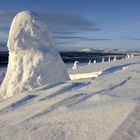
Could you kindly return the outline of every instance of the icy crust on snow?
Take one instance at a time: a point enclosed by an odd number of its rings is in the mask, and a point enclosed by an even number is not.
[[[9,50],[9,60],[7,72],[4,80],[1,86],[0,93],[1,94],[2,98],[6,98],[22,92],[36,88],[45,84],[55,83],[63,81],[69,80],[69,77],[67,71],[63,62],[59,54],[53,45],[52,40],[51,34],[50,30],[44,21],[36,14],[32,12],[26,11],[17,14],[14,19],[11,26],[9,34],[9,37],[7,45]]]

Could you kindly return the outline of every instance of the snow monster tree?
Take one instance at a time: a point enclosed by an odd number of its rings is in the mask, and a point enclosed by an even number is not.
[[[9,51],[9,61],[6,75],[0,88],[0,94],[2,98],[6,98],[32,89],[45,85],[45,84],[56,83],[64,81],[69,80],[69,77],[67,71],[58,51],[54,48],[52,41],[51,33],[50,30],[44,20],[42,19],[35,13],[27,11],[23,11],[23,12],[18,13],[15,17],[11,25],[8,42],[7,44]]]

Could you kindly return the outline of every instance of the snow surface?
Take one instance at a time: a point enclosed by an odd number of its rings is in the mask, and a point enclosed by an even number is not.
[[[61,82],[56,84],[45,85],[35,89],[32,91],[17,95],[4,100],[0,100],[0,139],[9,140],[14,140],[16,139],[25,140],[85,140],[140,140],[140,88],[139,84],[140,82],[140,57],[136,57],[132,58],[108,62],[92,64],[91,65],[79,66],[78,70],[72,70],[71,68],[68,70],[70,74],[76,74],[94,72],[103,71],[98,77],[73,80],[65,82]]]
[[[1,86],[0,91],[0,96],[2,96],[2,98],[6,98],[23,92],[29,90],[42,86],[45,84],[55,83],[64,81],[69,80],[69,77],[67,71],[63,62],[59,54],[53,45],[52,40],[51,34],[50,30],[44,21],[36,14],[32,12],[26,11],[24,11],[19,13],[15,16],[10,29],[8,42],[7,44],[9,51],[9,60],[7,72],[4,80]]]

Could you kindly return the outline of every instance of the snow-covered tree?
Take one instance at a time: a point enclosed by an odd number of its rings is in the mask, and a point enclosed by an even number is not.
[[[127,58],[130,58],[130,54],[127,54]]]
[[[95,65],[96,61],[96,60],[94,60],[93,62]]]
[[[116,55],[115,57],[114,55],[113,61],[116,61],[117,59]]]
[[[102,58],[102,64],[105,60],[105,58]]]
[[[78,61],[75,61],[72,67],[73,71],[74,70],[78,69]]]
[[[9,61],[6,75],[1,86],[0,90],[0,94],[2,98],[6,98],[23,92],[26,91],[31,90],[40,86],[42,86],[46,84],[55,83],[63,81],[69,80],[69,77],[67,71],[63,62],[58,52],[54,47],[52,41],[51,33],[49,28],[48,26],[43,19],[42,19],[36,14],[32,12],[27,11],[23,11],[23,12],[18,13],[15,17],[11,25],[8,42],[7,44],[9,51]]]
[[[91,64],[91,60],[89,60],[88,63],[89,66]]]

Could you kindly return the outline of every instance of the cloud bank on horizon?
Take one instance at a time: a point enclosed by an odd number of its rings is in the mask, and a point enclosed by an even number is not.
[[[63,0],[60,2],[54,0],[52,3],[52,1],[36,0],[37,1],[29,0],[25,0],[24,2],[20,1],[13,0],[11,3],[6,0],[1,2],[0,9],[1,7],[0,16],[0,42],[6,42],[8,37],[9,28],[12,20],[16,13],[20,11],[27,10],[34,11],[40,15],[45,19],[52,29],[54,38],[55,38],[54,42],[59,49],[66,50],[79,50],[85,48],[96,48],[94,49],[105,48],[131,49],[139,50],[140,38],[139,34],[140,30],[139,26],[140,24],[139,14],[140,10],[140,2],[136,0],[132,1],[131,0],[125,1],[120,0],[116,1],[107,0],[101,1],[96,0],[94,1],[89,0],[85,1],[80,1],[80,2],[72,0],[67,2]]]

